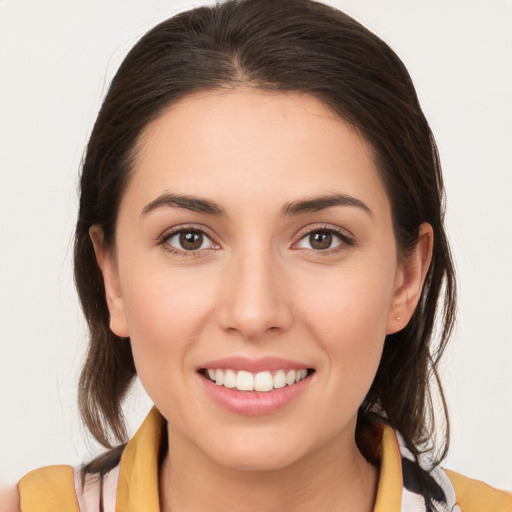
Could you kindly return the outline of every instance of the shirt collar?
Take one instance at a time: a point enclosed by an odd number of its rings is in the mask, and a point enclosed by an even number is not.
[[[159,512],[158,477],[160,447],[165,429],[165,420],[154,406],[137,432],[124,449],[121,459],[116,506],[116,511],[129,512]],[[382,440],[380,444],[380,457],[381,465],[376,502],[374,512],[400,512],[402,495],[402,479],[401,458],[399,444],[394,429],[383,424]]]
[[[126,446],[121,457],[116,504],[116,511],[129,512],[139,512],[143,510],[147,512],[160,512],[158,489],[158,471],[160,447],[164,430],[165,421],[157,409],[153,407],[141,426]]]

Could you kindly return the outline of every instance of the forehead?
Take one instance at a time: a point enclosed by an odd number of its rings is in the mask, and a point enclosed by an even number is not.
[[[276,196],[283,201],[310,194],[328,194],[333,192],[367,196],[374,195],[376,200],[388,202],[374,162],[371,148],[357,131],[319,100],[309,95],[297,93],[270,92],[253,89],[239,89],[206,91],[190,95],[173,104],[144,130],[138,142],[132,177],[127,193],[134,189],[148,201],[155,195],[165,191],[175,193],[193,193],[207,197],[213,194],[218,202],[235,198],[242,202],[256,196],[267,197]]]

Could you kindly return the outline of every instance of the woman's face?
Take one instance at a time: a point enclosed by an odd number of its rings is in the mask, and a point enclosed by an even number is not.
[[[323,450],[353,449],[357,410],[370,387],[379,363],[386,334],[400,329],[408,318],[407,299],[410,277],[398,263],[389,202],[373,161],[371,150],[357,132],[316,99],[296,93],[272,93],[246,89],[197,93],[177,102],[147,128],[140,139],[133,174],[120,204],[115,253],[109,256],[94,235],[99,262],[104,273],[113,331],[121,337],[130,337],[138,375],[147,392],[167,420],[172,444],[181,442],[197,453],[225,466],[248,469],[280,468]]]

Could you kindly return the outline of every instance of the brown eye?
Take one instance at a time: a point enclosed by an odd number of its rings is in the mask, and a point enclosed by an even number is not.
[[[179,241],[182,248],[186,250],[197,250],[202,247],[203,239],[203,234],[199,232],[181,232],[179,236]]]
[[[324,231],[320,231],[318,232],[314,232],[309,235],[309,242],[312,248],[318,250],[324,250],[330,248],[333,241],[333,237],[332,233]]]
[[[189,252],[214,248],[215,245],[212,241],[206,234],[199,230],[189,229],[184,229],[170,234],[165,240],[165,243],[170,246],[174,250],[184,252]]]
[[[343,235],[333,230],[325,229],[317,229],[319,230],[312,231],[304,235],[297,244],[297,247],[301,249],[307,249],[317,251],[328,251],[343,245],[350,245],[350,241]]]

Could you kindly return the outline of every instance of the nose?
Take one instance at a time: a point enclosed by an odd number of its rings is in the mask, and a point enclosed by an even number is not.
[[[275,334],[288,329],[292,323],[293,319],[292,310],[289,295],[289,289],[286,285],[284,274],[278,266],[276,260],[270,256],[270,251],[266,252],[257,249],[246,251],[238,257],[234,257],[229,263],[229,270],[226,271],[221,303],[218,313],[219,322],[222,329],[231,333],[236,333],[245,339],[253,341],[263,338],[271,333]]]

